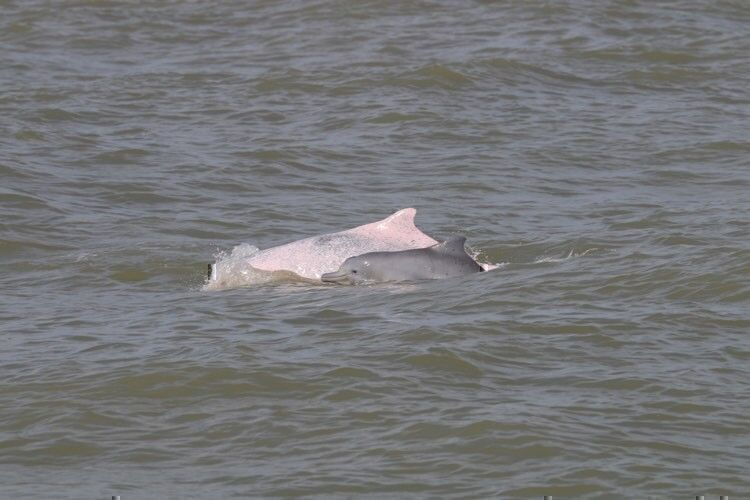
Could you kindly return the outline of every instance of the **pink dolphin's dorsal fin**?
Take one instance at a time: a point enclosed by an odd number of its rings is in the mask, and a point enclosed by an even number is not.
[[[414,220],[417,210],[411,207],[399,210],[390,216],[382,220],[356,229],[366,232],[374,231],[378,239],[385,241],[389,241],[390,249],[397,250],[426,247],[438,243],[434,239],[420,230],[415,224]]]
[[[396,212],[385,219],[377,223],[378,229],[394,228],[398,227],[407,228],[415,228],[414,220],[416,213],[416,208],[405,208]]]
[[[420,230],[414,223],[416,208],[404,208],[381,220],[353,228],[342,233],[354,234],[361,238],[369,239],[372,243],[370,246],[373,251],[396,251],[414,248],[424,248],[438,243],[434,239]]]

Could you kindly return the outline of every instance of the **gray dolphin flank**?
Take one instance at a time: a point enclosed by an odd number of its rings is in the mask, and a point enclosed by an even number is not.
[[[372,252],[349,258],[335,272],[323,274],[321,278],[323,282],[343,284],[356,284],[366,282],[409,281],[454,277],[484,271],[466,252],[464,248],[466,238],[462,236],[454,236],[432,247],[389,252]]]

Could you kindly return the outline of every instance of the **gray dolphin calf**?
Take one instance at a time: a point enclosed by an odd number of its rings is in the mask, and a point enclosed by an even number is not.
[[[464,248],[466,238],[462,236],[455,236],[435,245],[425,248],[386,252],[371,252],[346,259],[337,271],[323,274],[320,279],[324,282],[343,284],[356,284],[365,282],[408,281],[454,277],[484,271],[466,252]]]

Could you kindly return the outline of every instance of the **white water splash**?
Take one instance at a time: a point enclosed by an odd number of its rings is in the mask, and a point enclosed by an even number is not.
[[[203,290],[220,290],[269,281],[269,278],[264,279],[264,275],[272,274],[267,272],[256,270],[247,264],[247,259],[259,251],[258,247],[247,243],[243,243],[234,247],[229,255],[222,251],[214,255],[215,262],[212,266],[211,276],[204,285]]]

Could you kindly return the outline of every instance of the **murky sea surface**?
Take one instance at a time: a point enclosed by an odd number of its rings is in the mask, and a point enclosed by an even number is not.
[[[698,494],[746,499],[750,491],[750,5],[745,1],[625,2],[570,1],[438,2],[311,1],[221,2],[88,0],[2,1],[0,9],[0,498],[219,498],[293,496],[392,498],[692,498]],[[326,286],[288,280],[220,291],[204,291],[206,264],[244,244],[263,248],[375,221],[405,207],[417,207],[417,225],[436,239],[462,233],[482,260],[502,265],[496,271],[448,280],[355,287]]]

